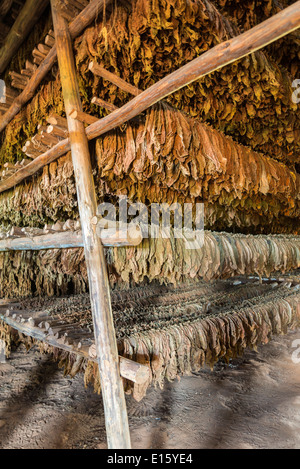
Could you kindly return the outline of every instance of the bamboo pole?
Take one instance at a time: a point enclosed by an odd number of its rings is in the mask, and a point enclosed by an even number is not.
[[[267,20],[242,34],[232,39],[219,44],[179,69],[164,78],[134,98],[125,105],[86,128],[87,138],[91,140],[125,123],[165,97],[194,81],[262,48],[268,44],[293,31],[300,26],[300,0]],[[4,181],[0,181],[0,193],[11,188],[26,178],[34,174],[44,166],[52,162],[70,150],[70,142],[68,138],[60,142],[51,149],[38,157],[32,162]]]
[[[51,0],[52,12],[58,58],[66,115],[67,115],[72,157],[76,181],[78,204],[80,214],[85,255],[89,281],[91,304],[98,361],[105,414],[108,447],[115,449],[125,449],[130,448],[130,437],[124,391],[120,375],[117,346],[111,306],[110,291],[103,246],[96,232],[96,226],[91,221],[96,215],[97,203],[88,144],[83,123],[71,118],[69,114],[74,108],[82,112],[82,105],[80,99],[73,53],[71,37],[66,20],[59,13],[59,0]]]
[[[26,38],[41,15],[44,11],[48,4],[48,0],[27,0],[24,6],[18,16],[14,24],[10,30],[7,36],[4,44],[0,50],[0,75],[4,72],[10,61]]]
[[[23,91],[15,100],[8,110],[0,119],[0,133],[4,130],[7,125],[16,115],[21,109],[34,95],[38,87],[55,63],[57,59],[56,47],[54,45],[49,53],[37,69],[33,74]],[[75,18],[69,26],[70,34],[73,39],[80,35],[83,30],[94,20],[97,15],[103,11],[104,4],[109,5],[112,0],[91,0],[87,7]]]

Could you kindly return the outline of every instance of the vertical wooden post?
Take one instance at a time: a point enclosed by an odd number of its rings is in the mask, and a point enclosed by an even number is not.
[[[6,356],[5,351],[6,349],[4,340],[1,340],[0,338],[0,364],[2,363],[6,363]]]
[[[60,0],[51,0],[52,12],[58,60],[66,114],[67,114],[72,157],[76,181],[78,203],[81,221],[83,239],[88,275],[95,337],[105,414],[108,447],[114,449],[129,449],[131,445],[123,386],[120,376],[118,354],[111,306],[110,293],[104,250],[100,239],[96,233],[96,226],[90,222],[96,214],[97,203],[87,138],[85,132],[83,123],[68,116],[72,110],[82,111],[82,106],[80,98],[71,38],[67,22],[60,14]]]

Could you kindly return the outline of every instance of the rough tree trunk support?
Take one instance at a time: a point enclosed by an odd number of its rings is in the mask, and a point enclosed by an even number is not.
[[[97,204],[88,144],[83,123],[70,117],[70,113],[74,110],[82,111],[82,107],[78,87],[75,64],[72,47],[72,41],[67,22],[59,13],[59,0],[51,0],[51,4],[57,51],[65,108],[68,119],[69,136],[77,189],[77,196],[82,228],[82,232],[88,275],[96,345],[105,415],[108,447],[115,449],[130,449],[130,437],[124,391],[120,375],[118,353],[111,306],[109,285],[103,246],[96,232],[96,227],[91,221],[96,216]]]

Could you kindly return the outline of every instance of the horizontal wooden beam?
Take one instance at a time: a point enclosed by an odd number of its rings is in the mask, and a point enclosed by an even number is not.
[[[8,110],[0,119],[0,132],[2,132],[8,124],[28,101],[32,99],[39,85],[49,72],[51,70],[57,59],[57,55],[56,46],[53,46],[49,53],[37,69],[33,74],[23,91],[15,100]],[[91,0],[88,6],[70,23],[69,27],[70,33],[73,39],[80,35],[83,31],[95,18],[98,15],[103,11],[104,4],[109,5],[112,0]]]
[[[83,247],[82,231],[62,231],[48,234],[30,237],[9,237],[4,239],[0,239],[0,252],[17,251],[29,251],[55,249],[66,249]],[[143,239],[141,231],[138,232],[133,229],[129,228],[128,231],[124,228],[115,230],[111,228],[101,231],[101,238],[102,244],[106,247],[112,247],[135,246],[139,245]]]
[[[97,357],[93,352],[93,346],[87,347],[81,345],[79,349],[76,345],[64,342],[56,336],[51,334],[51,322],[49,318],[49,326],[48,330],[39,327],[34,325],[35,319],[31,317],[23,318],[19,310],[9,310],[9,316],[5,311],[2,305],[0,312],[0,319],[14,329],[25,335],[29,336],[37,340],[45,343],[53,347],[63,350],[67,352],[76,354],[92,362],[97,362]],[[150,371],[148,367],[121,356],[119,356],[120,375],[125,379],[129,380],[137,384],[142,384],[148,381],[150,376]],[[90,333],[91,341],[93,337],[93,333]],[[80,334],[77,342],[80,342]],[[86,335],[82,334],[86,338]],[[11,316],[16,316],[15,318]],[[63,330],[63,325],[61,327]],[[75,326],[73,330],[75,331]]]
[[[298,1],[262,23],[234,38],[219,44],[179,69],[164,78],[137,96],[120,108],[86,128],[86,133],[89,141],[123,124],[141,113],[162,99],[192,82],[235,61],[260,49],[300,27],[300,0]],[[70,143],[68,138],[60,142],[50,150],[40,156],[6,180],[0,182],[0,193],[15,186],[26,178],[36,173],[39,169],[55,160],[70,150]]]

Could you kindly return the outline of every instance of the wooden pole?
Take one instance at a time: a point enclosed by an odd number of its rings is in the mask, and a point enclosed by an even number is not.
[[[28,35],[48,4],[48,0],[27,0],[24,6],[18,16],[14,24],[10,30],[7,36],[4,44],[0,50],[0,75],[4,72],[10,61]]]
[[[41,250],[78,248],[83,247],[82,231],[64,231],[50,234],[44,234],[37,236],[26,236],[14,237],[4,239],[0,239],[0,252],[17,251],[30,251]],[[114,229],[101,230],[101,242],[106,247],[112,247],[135,246],[139,245],[142,241],[143,237],[141,231],[138,232],[133,230],[123,228],[114,230]]]
[[[135,96],[139,95],[142,91],[140,90],[136,87],[128,83],[124,80],[116,75],[110,72],[95,62],[93,60],[89,65],[89,70],[94,74],[101,77],[106,80],[111,82],[124,91]]]
[[[69,343],[68,338],[73,342],[71,331],[75,330],[75,324],[61,325],[57,326],[56,333],[59,337],[50,334],[53,321],[49,320],[48,329],[45,328],[46,323],[38,317],[30,316],[30,312],[26,314],[27,317],[18,310],[14,311],[14,309],[5,311],[2,305],[3,313],[0,307],[0,319],[11,327],[20,332],[35,339],[70,353],[75,353],[90,361],[97,362],[96,348],[94,344],[90,346],[82,346],[78,349],[78,344],[84,334],[80,333],[76,343]],[[137,384],[143,384],[149,380],[150,376],[150,371],[148,367],[127,358],[119,356],[120,376]],[[60,336],[63,335],[64,331],[68,331],[68,335],[63,342]],[[0,341],[0,364],[1,362],[1,339]],[[38,326],[39,322],[42,322],[43,327]]]
[[[75,110],[74,110],[70,113],[70,117],[88,125],[90,125],[98,121],[98,118],[97,118],[86,113],[81,111]]]
[[[109,103],[103,100],[102,99],[95,96],[95,97],[92,98],[91,103],[99,106],[104,108],[110,112],[112,112],[118,109],[118,107],[111,103]]]
[[[123,386],[120,376],[118,353],[111,306],[110,291],[103,246],[96,232],[96,226],[91,221],[96,216],[97,204],[88,144],[83,125],[80,121],[72,119],[69,115],[73,109],[82,110],[74,61],[71,37],[66,20],[59,13],[59,0],[51,0],[51,4],[59,67],[66,113],[68,121],[69,135],[77,189],[77,194],[89,283],[95,337],[105,415],[108,447],[114,449],[127,449],[131,447],[127,413]]]
[[[300,24],[300,0],[289,7],[260,24],[240,35],[230,40],[219,44],[179,69],[164,78],[144,91],[120,108],[86,128],[87,138],[91,140],[125,123],[165,97],[190,83],[239,59],[261,48],[298,28]],[[33,175],[44,166],[52,162],[70,150],[70,142],[68,138],[60,142],[50,150],[36,158],[36,159],[7,179],[0,182],[0,193],[13,187],[27,177]]]
[[[8,110],[0,119],[0,132],[2,132],[8,124],[21,109],[34,95],[38,87],[55,63],[57,59],[56,47],[54,45],[44,60],[33,74],[23,91],[15,100]],[[102,12],[104,3],[108,6],[112,0],[91,0],[87,6],[72,22],[69,26],[70,34],[73,39],[81,34],[82,31],[94,20],[97,15]]]

